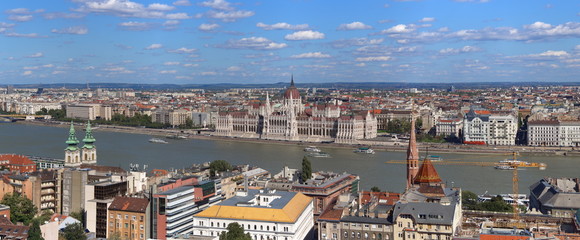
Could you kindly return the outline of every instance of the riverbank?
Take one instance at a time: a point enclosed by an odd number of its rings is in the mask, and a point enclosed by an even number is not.
[[[93,130],[98,131],[105,131],[147,135],[158,137],[162,137],[178,135],[184,136],[191,139],[200,139],[239,142],[247,142],[284,145],[315,146],[327,148],[356,148],[362,146],[362,144],[317,143],[256,139],[239,138],[216,136],[212,136],[206,131],[201,131],[194,129],[156,129],[137,127],[118,126],[110,125],[100,125]],[[494,154],[503,155],[511,153],[515,151],[523,155],[550,156],[580,156],[580,151],[570,147],[541,147],[519,146],[470,145],[446,143],[422,143],[418,142],[419,151],[428,151],[431,153],[455,153],[478,154]],[[365,145],[371,145],[373,149],[380,151],[392,151],[399,152],[407,150],[407,143],[402,141],[400,145],[386,144],[382,141],[365,141]],[[52,121],[18,121],[13,124],[26,124],[66,128],[70,127],[69,123]],[[77,123],[76,126],[85,126]]]

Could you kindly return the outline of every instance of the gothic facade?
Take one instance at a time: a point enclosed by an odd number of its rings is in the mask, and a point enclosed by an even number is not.
[[[279,140],[314,142],[333,141],[339,143],[357,143],[357,140],[375,138],[377,134],[377,118],[368,111],[362,114],[343,115],[339,107],[334,104],[316,105],[306,108],[302,102],[299,91],[294,85],[294,80],[284,93],[283,102],[279,105],[272,105],[268,95],[264,103],[252,106],[247,111],[229,112],[220,112],[217,119],[215,135],[221,136]]]

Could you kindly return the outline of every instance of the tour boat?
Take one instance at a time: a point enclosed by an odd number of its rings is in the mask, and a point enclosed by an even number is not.
[[[150,141],[148,142],[154,143],[158,143],[167,144],[168,142],[162,139],[156,138],[152,138],[148,140]]]
[[[362,148],[358,148],[353,151],[353,152],[358,153],[373,154],[376,152],[372,149],[367,147],[360,147]]]
[[[321,158],[326,158],[331,156],[328,153],[324,152],[309,152],[307,155],[307,156]]]
[[[305,150],[303,151],[308,152],[314,152],[318,153],[322,151],[315,146],[309,146],[303,149]]]

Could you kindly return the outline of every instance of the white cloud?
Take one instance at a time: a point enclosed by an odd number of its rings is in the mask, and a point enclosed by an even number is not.
[[[42,15],[45,19],[49,19],[49,20],[62,18],[63,19],[76,19],[84,17],[85,15],[77,13],[69,13],[55,12],[53,13],[46,13]]]
[[[205,32],[215,30],[217,28],[221,26],[218,24],[208,24],[204,23],[202,24],[197,28],[201,31],[207,31]]]
[[[545,57],[567,57],[571,55],[565,51],[558,51],[548,50],[548,51],[538,54],[532,55],[530,56]]]
[[[287,40],[310,40],[323,39],[325,38],[325,34],[320,32],[309,30],[305,31],[301,31],[295,32],[291,34],[286,35],[285,38]]]
[[[168,52],[172,53],[185,54],[189,54],[193,53],[198,50],[194,48],[189,49],[184,47],[181,47],[181,48],[173,50],[168,50]]]
[[[435,21],[435,18],[431,17],[425,17],[422,19],[418,21],[421,22],[431,22]]]
[[[164,4],[154,3],[148,5],[148,9],[152,10],[165,11],[170,11],[174,9],[175,9],[175,7]]]
[[[172,26],[179,25],[180,23],[180,21],[178,20],[168,20],[164,22],[163,25],[164,26]]]
[[[355,59],[356,61],[363,62],[381,61],[388,61],[392,59],[391,57],[387,56],[378,56],[374,57],[359,57]]]
[[[178,0],[174,2],[173,1],[173,5],[178,6],[189,6],[191,5],[190,1],[186,0]]]
[[[531,29],[548,29],[552,27],[552,26],[553,25],[542,22],[537,21],[539,22],[534,22],[534,23],[529,25],[525,25],[524,28]]]
[[[361,22],[356,21],[358,22],[354,22],[346,24],[341,24],[338,28],[338,30],[357,30],[372,29],[372,27]]]
[[[164,62],[163,65],[167,66],[171,66],[180,65],[180,62]]]
[[[198,64],[193,64],[189,63],[187,64],[183,64],[184,67],[197,67],[200,65]]]
[[[161,74],[174,74],[178,72],[175,70],[163,70],[158,72]]]
[[[481,51],[481,49],[477,47],[471,46],[464,46],[464,47],[456,49],[454,48],[448,48],[442,49],[438,52],[441,54],[446,55],[452,55],[461,53],[476,52]]]
[[[25,57],[29,58],[39,58],[44,56],[45,55],[41,52],[38,52],[31,55]]]
[[[217,73],[215,72],[201,72],[200,75],[205,76],[210,76],[217,75]]]
[[[360,67],[363,67],[367,65],[363,62],[360,63],[354,65]]]
[[[143,31],[151,29],[153,26],[153,24],[145,22],[142,22],[131,21],[127,22],[123,22],[118,24],[118,26],[126,30],[135,31]]]
[[[230,11],[226,12],[222,11],[216,11],[210,10],[204,15],[210,18],[219,19],[225,22],[233,22],[237,20],[237,19],[250,17],[256,14],[252,11],[241,10],[235,11]]]
[[[277,43],[273,41],[263,37],[250,37],[248,38],[244,38],[237,40],[230,40],[222,45],[218,45],[218,47],[236,49],[245,49],[266,50],[270,50],[284,48],[288,45],[284,43]]]
[[[51,73],[53,75],[64,74],[65,72],[66,71],[62,71],[56,70]]]
[[[242,69],[241,67],[237,66],[231,66],[227,68],[226,71],[231,71],[229,72],[234,71],[241,71]]]
[[[319,52],[307,52],[309,53],[304,53],[291,56],[291,58],[299,59],[308,58],[327,58],[332,57],[328,54],[327,54]]]
[[[42,65],[42,67],[47,68],[51,68],[55,66],[52,64],[44,64],[46,65]]]
[[[99,13],[113,15],[121,17],[134,18],[155,18],[178,19],[186,19],[192,18],[185,13],[174,13],[166,14],[165,11],[167,11],[174,8],[174,7],[163,4],[156,4],[158,3],[151,4],[146,7],[142,4],[126,0],[82,0],[83,5],[75,10],[79,12],[92,13]]]
[[[84,26],[74,26],[70,27],[61,29],[52,29],[51,32],[53,33],[64,34],[83,35],[88,33],[88,28]]]
[[[359,46],[372,45],[380,44],[385,40],[381,38],[376,39],[360,38],[355,38],[353,39],[347,39],[337,40],[330,43],[332,47],[337,48],[342,48],[355,46]]]
[[[31,15],[11,15],[7,18],[10,20],[20,22],[25,22],[29,21],[33,19],[33,16]]]
[[[20,75],[24,76],[27,76],[32,75],[32,71],[28,70],[29,71],[25,71]]]
[[[408,25],[403,24],[399,24],[397,25],[392,27],[388,29],[381,31],[381,33],[386,34],[390,34],[395,33],[393,34],[402,33],[409,33],[414,31],[416,30]]]
[[[200,6],[209,7],[214,9],[228,11],[233,9],[230,5],[230,3],[224,0],[210,0],[208,1],[207,1],[199,3]]]
[[[24,34],[22,33],[8,32],[3,34],[5,35],[3,36],[11,37],[15,37],[32,38],[43,38],[47,36],[43,36],[36,34],[38,33],[28,33]]]
[[[283,22],[277,23],[270,25],[260,22],[255,25],[265,30],[305,30],[310,28],[311,27],[307,24],[303,24],[293,25]]]
[[[167,19],[171,19],[178,20],[190,19],[191,17],[185,13],[172,13],[170,14],[165,15],[166,20]]]
[[[150,46],[146,47],[145,46],[145,50],[152,50],[161,48],[164,46],[161,44],[151,44]]]

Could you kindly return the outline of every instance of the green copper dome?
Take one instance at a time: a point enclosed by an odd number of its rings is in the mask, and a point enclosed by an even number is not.
[[[96,142],[96,139],[93,137],[92,132],[90,121],[89,120],[86,126],[85,135],[85,139],[84,137],[83,142],[86,144],[82,147],[85,148],[93,148],[93,143]]]
[[[71,123],[69,132],[69,136],[66,142],[69,146],[65,149],[72,151],[77,150],[77,147],[76,147],[79,142],[77,138],[76,137],[74,126],[72,120]]]

